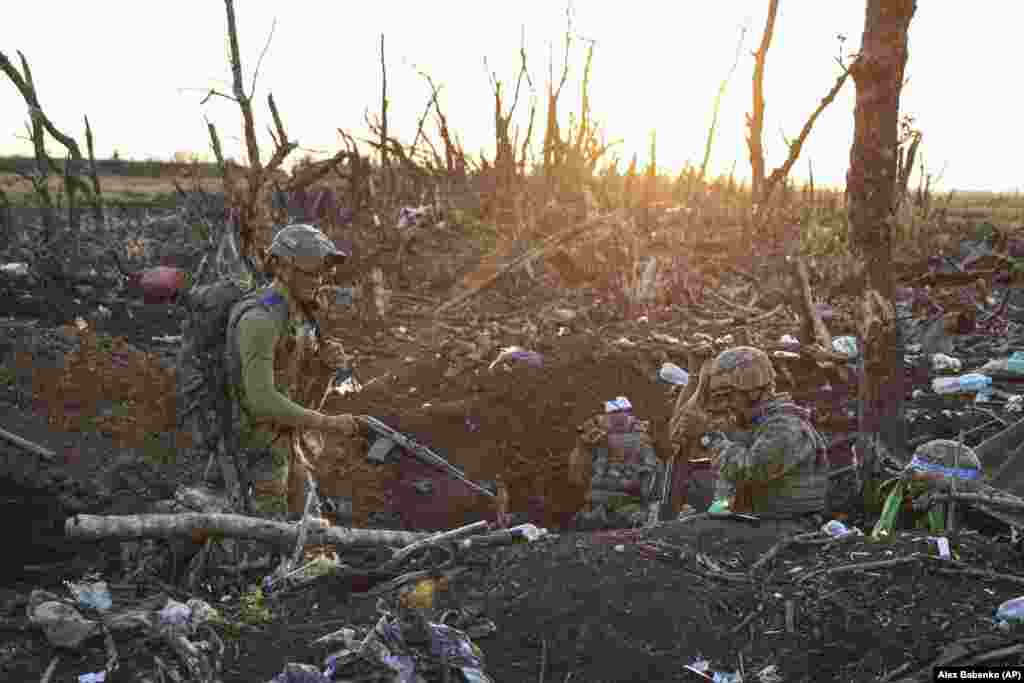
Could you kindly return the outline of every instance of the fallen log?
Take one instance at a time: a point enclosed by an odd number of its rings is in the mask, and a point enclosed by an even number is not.
[[[193,536],[197,534],[250,539],[288,548],[298,541],[299,525],[234,514],[218,513],[179,513],[175,514],[151,514],[103,516],[81,514],[67,519],[64,530],[68,537],[86,540],[114,539],[123,540],[156,537]],[[430,536],[431,534],[405,531],[330,527],[326,529],[309,529],[306,541],[307,545],[368,546],[385,546],[404,547]]]

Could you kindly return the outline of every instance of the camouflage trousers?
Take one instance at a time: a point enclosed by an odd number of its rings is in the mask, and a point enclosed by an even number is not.
[[[323,435],[316,432],[305,432],[300,435],[281,439],[255,459],[249,473],[249,479],[253,487],[253,501],[257,510],[264,513],[295,515],[303,512],[308,491],[308,480],[310,476],[317,486],[320,499],[330,496],[337,483],[333,481],[339,469],[344,469],[344,464],[336,461],[354,462],[361,452],[365,452],[365,445],[361,439],[344,437],[332,434],[328,445]]]

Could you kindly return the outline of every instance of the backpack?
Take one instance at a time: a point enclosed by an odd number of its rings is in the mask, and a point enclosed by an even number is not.
[[[240,256],[231,230],[225,230],[217,251],[214,281],[204,284],[202,277],[207,258],[199,267],[196,282],[179,301],[185,310],[180,346],[177,357],[177,428],[191,437],[190,449],[193,455],[209,454],[205,478],[209,476],[214,460],[219,460],[228,492],[246,511],[250,510],[246,473],[239,460],[238,407],[233,397],[227,351],[229,328],[244,312],[263,304],[257,296],[259,282],[251,266]]]

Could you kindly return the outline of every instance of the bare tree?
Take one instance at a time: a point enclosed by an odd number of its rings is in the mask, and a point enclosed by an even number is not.
[[[762,138],[765,105],[763,81],[767,52],[771,44],[778,7],[778,0],[769,0],[769,7],[765,27],[760,45],[754,55],[755,61],[752,85],[753,91],[753,109],[747,118],[747,124],[750,132],[747,140],[748,144],[752,172],[751,183],[753,201],[758,202],[765,175],[765,165]]]
[[[713,142],[717,126],[721,102],[730,81],[738,65],[744,42],[747,27],[743,26],[740,30],[740,34],[737,43],[734,60],[726,76],[722,81],[716,94],[714,101],[711,121],[705,146],[704,154],[699,173],[699,182],[703,182],[706,177],[706,172],[710,157]]]
[[[827,106],[832,103],[841,90],[849,74],[840,57],[839,64],[842,70],[832,87],[806,121],[796,139],[791,141],[787,139],[788,152],[786,160],[767,177],[762,141],[765,104],[763,83],[766,58],[773,36],[779,0],[769,0],[769,9],[765,28],[759,48],[754,54],[755,64],[753,79],[753,99],[752,112],[746,116],[749,133],[747,139],[751,165],[751,200],[760,205],[766,204],[775,188],[779,186],[780,182],[784,185],[789,173],[799,157],[803,146],[817,119]]]
[[[905,423],[902,412],[904,378],[902,341],[896,321],[892,272],[892,235],[899,135],[899,105],[908,53],[908,29],[916,8],[916,0],[868,0],[861,49],[850,69],[856,86],[855,127],[847,180],[847,205],[851,249],[864,265],[865,284],[860,331],[863,362],[859,388],[862,468],[868,478],[875,474],[877,447],[880,441],[899,454],[905,449]]]

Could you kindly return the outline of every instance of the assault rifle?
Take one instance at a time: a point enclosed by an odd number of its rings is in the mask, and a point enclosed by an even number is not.
[[[445,472],[478,492],[493,498],[497,496],[496,492],[468,479],[463,472],[426,446],[388,426],[374,417],[362,415],[357,417],[372,432],[378,436],[371,447],[367,456],[369,461],[379,464],[393,463],[398,462],[404,453],[425,464]]]

